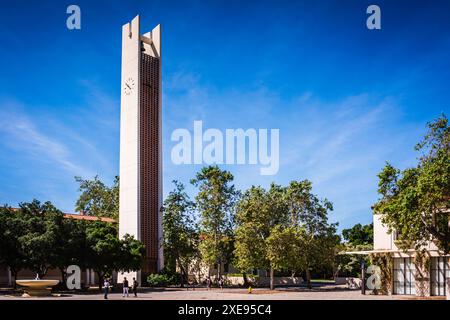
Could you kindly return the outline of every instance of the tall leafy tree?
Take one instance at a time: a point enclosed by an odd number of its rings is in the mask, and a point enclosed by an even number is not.
[[[231,256],[233,245],[233,240],[234,208],[238,194],[235,188],[232,184],[233,176],[230,172],[222,170],[217,166],[209,166],[201,169],[197,174],[195,178],[191,180],[192,184],[199,188],[199,193],[195,196],[197,208],[200,214],[200,230],[201,236],[200,248],[203,259],[209,266],[217,264],[220,278],[222,271],[222,263],[227,263],[231,261]]]
[[[140,269],[144,260],[145,252],[145,247],[142,242],[127,234],[120,240],[117,233],[117,228],[111,223],[100,221],[85,223],[86,230],[85,266],[92,268],[97,275],[99,280],[99,287],[100,291],[103,282],[105,275],[111,275],[114,270],[127,271],[134,271]]]
[[[112,186],[110,187],[100,180],[98,176],[96,176],[91,180],[83,179],[80,177],[74,177],[79,184],[79,190],[81,193],[76,203],[76,210],[85,214],[88,215],[100,217],[108,217],[118,219],[119,211],[119,178],[117,175],[115,178]]]
[[[5,205],[0,208],[0,264],[4,265],[9,267],[13,278],[13,284],[16,288],[16,283],[17,275],[22,269],[26,267],[26,254],[22,249],[19,239],[22,235],[26,233],[25,224],[20,213]]]
[[[295,264],[291,266],[292,270],[303,270],[306,274],[308,287],[311,288],[311,270],[332,266],[336,252],[336,248],[340,241],[339,237],[336,233],[336,228],[337,224],[328,224],[328,212],[333,210],[332,203],[326,199],[319,199],[316,195],[312,193],[312,183],[306,179],[302,181],[292,181],[287,188],[286,197],[289,208],[290,222],[292,226],[297,229],[295,238],[296,242],[290,244],[293,254],[300,254],[301,258],[296,260]],[[296,250],[302,250],[300,253]]]
[[[57,254],[56,249],[60,234],[60,227],[64,218],[64,214],[49,202],[41,204],[37,199],[29,203],[21,203],[19,213],[22,218],[25,232],[18,238],[20,246],[26,257],[25,261],[25,265],[40,277],[44,277],[55,258]]]
[[[60,269],[62,283],[65,285],[67,276],[66,269],[68,266],[73,264],[82,267],[86,266],[85,256],[86,242],[86,225],[84,221],[69,218],[57,219],[50,222],[55,224],[56,239],[53,256],[49,259],[49,264],[54,268]]]
[[[272,233],[276,231],[276,227],[286,226],[288,221],[288,212],[286,203],[284,200],[284,188],[278,185],[272,184],[268,192],[260,187],[253,186],[244,193],[237,204],[236,215],[236,241],[235,248],[236,266],[244,272],[255,269],[263,269],[270,270],[270,287],[274,290],[274,270],[279,270],[280,264],[271,259],[271,254],[278,259],[280,253],[278,248],[283,246],[268,245],[268,240]]]
[[[117,229],[112,224],[100,221],[95,221],[86,224],[86,264],[91,268],[92,268],[97,275],[99,280],[99,289],[100,289],[106,274],[112,274],[112,271],[115,270],[119,260],[121,251],[121,244],[117,233]]]
[[[412,242],[418,250],[430,240],[434,241],[440,250],[447,255],[450,251],[450,132],[447,116],[443,115],[434,121],[428,124],[428,132],[415,148],[420,153],[417,166],[401,171],[388,163],[379,174],[378,191],[381,197],[374,207],[375,213],[382,214],[382,222],[389,227],[390,231],[397,230],[398,234],[398,239]]]
[[[190,260],[197,254],[199,241],[198,236],[197,227],[194,220],[194,211],[195,205],[186,193],[184,185],[174,180],[175,189],[171,191],[164,202],[162,210],[163,214],[164,244],[164,252],[166,264],[166,269],[175,274],[177,265],[180,270],[180,281],[182,288],[188,276],[188,265]]]

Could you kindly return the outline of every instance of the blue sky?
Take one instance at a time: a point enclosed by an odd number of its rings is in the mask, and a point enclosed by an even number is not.
[[[235,175],[236,186],[242,190],[253,184],[268,186],[272,180],[283,185],[294,179],[311,179],[316,193],[333,201],[335,208],[329,219],[340,222],[340,228],[372,221],[370,206],[377,200],[377,175],[387,159],[400,168],[414,165],[416,156],[412,148],[425,132],[425,124],[449,109],[448,95],[450,79],[450,1],[170,1],[18,1],[2,3],[0,14],[0,202],[12,205],[33,199],[50,200],[62,210],[72,212],[78,195],[74,175],[90,178],[97,174],[109,184],[119,170],[119,139],[121,26],[140,13],[144,32],[160,22],[163,27],[163,94],[164,194],[170,190],[173,178],[188,183],[200,166],[189,165],[175,166],[170,161],[171,147],[170,134],[176,127],[192,130],[193,120],[202,120],[205,128],[280,128],[280,170],[276,176],[259,176],[259,166],[237,165],[224,167]],[[74,3],[81,7],[83,29],[70,32],[66,27],[66,7]],[[366,28],[366,7],[375,3],[381,7],[382,30],[371,31]],[[190,185],[187,190],[193,195],[195,191]]]

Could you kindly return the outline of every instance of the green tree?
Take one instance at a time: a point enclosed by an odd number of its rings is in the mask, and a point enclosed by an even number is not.
[[[83,268],[91,268],[98,274],[100,289],[103,278],[106,273],[110,274],[114,270],[122,270],[126,271],[137,270],[141,267],[145,252],[145,247],[141,242],[128,235],[119,240],[115,224],[99,221],[88,221],[65,218],[63,213],[48,202],[42,203],[34,199],[31,203],[20,203],[18,211],[5,206],[0,208],[0,263],[9,266],[15,280],[19,271],[26,268],[30,269],[38,274],[41,278],[45,276],[49,268],[58,268],[61,272],[63,282],[65,285],[66,269],[70,264],[76,264]]]
[[[369,265],[370,261],[369,257],[364,255],[346,254],[344,252],[353,251],[365,251],[373,249],[373,223],[365,225],[359,223],[350,228],[342,230],[342,235],[345,243],[340,244],[339,248],[340,254],[336,255],[335,260],[335,275],[338,276],[339,274],[353,277],[360,277],[361,266],[362,264]]]
[[[139,270],[142,266],[144,260],[145,254],[145,247],[143,243],[126,233],[123,238],[119,240],[119,244],[120,248],[117,254],[116,264],[114,265],[115,269],[127,272]]]
[[[52,221],[55,225],[56,238],[54,250],[54,255],[50,258],[49,262],[52,267],[60,270],[62,284],[65,285],[67,276],[66,269],[68,266],[73,264],[84,268],[86,264],[85,258],[86,238],[86,226],[85,221],[68,218],[63,219],[59,219]]]
[[[121,271],[135,271],[141,268],[145,255],[145,247],[142,242],[127,234],[121,239],[119,239],[116,227],[112,223],[100,221],[91,222],[83,224],[86,228],[86,246],[84,256],[86,267],[92,268],[97,275],[99,280],[99,290],[101,288],[105,275],[111,275],[114,270]]]
[[[101,290],[102,283],[106,274],[111,274],[113,270],[115,270],[119,262],[122,247],[117,232],[117,228],[110,223],[99,221],[94,221],[86,224],[86,264],[96,272],[99,280],[99,289]]]
[[[278,185],[272,184],[268,192],[262,188],[253,186],[243,194],[237,205],[236,214],[236,243],[234,252],[236,259],[236,265],[240,270],[244,272],[244,282],[245,280],[245,272],[255,269],[263,269],[270,270],[270,286],[273,291],[274,288],[274,271],[281,265],[271,258],[278,258],[277,246],[272,242],[272,246],[268,246],[268,240],[277,226],[286,226],[288,216],[287,206],[284,200],[284,189]]]
[[[117,175],[114,180],[113,185],[109,187],[99,179],[96,175],[93,180],[85,180],[80,177],[75,177],[75,179],[79,184],[79,190],[81,193],[76,203],[76,210],[85,214],[88,215],[100,217],[109,217],[114,219],[118,219],[119,211],[119,178]]]
[[[37,200],[33,200],[32,202],[19,204],[20,209],[18,213],[21,217],[23,222],[24,231],[18,239],[20,247],[26,257],[25,262],[26,267],[35,272],[40,278],[44,277],[55,258],[57,254],[56,248],[60,232],[58,228],[61,226],[64,216],[62,212],[55,207],[49,202],[41,203]]]
[[[175,189],[171,191],[165,200],[162,208],[163,214],[164,244],[164,252],[166,265],[166,269],[173,274],[177,273],[176,267],[178,266],[180,270],[180,283],[183,288],[184,282],[188,277],[188,263],[197,255],[198,249],[198,232],[193,217],[195,205],[186,193],[184,185],[174,180]]]
[[[355,246],[360,245],[369,245],[373,244],[373,223],[365,225],[364,226],[359,223],[350,228],[342,230],[342,235],[345,240],[350,244]]]
[[[418,250],[431,239],[435,242],[439,249],[445,254],[450,253],[450,225],[449,221],[450,201],[450,130],[447,117],[444,115],[428,124],[428,131],[422,141],[417,144],[415,149],[420,153],[417,166],[401,171],[388,163],[379,174],[378,191],[381,197],[374,207],[374,212],[382,215],[382,223],[389,227],[389,231],[398,231],[398,240],[412,242]]]
[[[341,238],[336,234],[336,228],[337,224],[328,224],[328,212],[333,210],[332,203],[326,199],[321,200],[316,195],[312,193],[312,183],[306,179],[302,181],[293,181],[288,185],[286,196],[289,209],[290,223],[293,228],[297,228],[296,237],[296,243],[290,245],[293,253],[301,258],[295,260],[295,264],[291,266],[290,271],[303,270],[306,274],[308,288],[311,288],[311,271],[315,269],[327,268],[332,268],[337,248]],[[296,250],[302,250],[300,253]]]
[[[273,270],[290,270],[292,271],[302,269],[306,263],[304,252],[306,251],[304,239],[305,239],[305,232],[304,228],[295,226],[288,226],[276,225],[272,230],[270,236],[266,239],[267,251],[267,257],[271,265],[271,289],[274,290],[273,279]]]
[[[238,194],[231,182],[233,181],[233,176],[230,172],[221,170],[218,166],[209,166],[201,169],[196,176],[191,182],[194,186],[198,187],[199,191],[196,197],[196,205],[200,215],[200,235],[201,239],[200,246],[200,250],[204,261],[210,266],[214,264],[218,265],[219,278],[222,273],[222,263],[226,263],[230,262],[232,258],[231,254],[233,249],[233,237],[234,209]]]
[[[63,214],[48,202],[43,204],[34,199],[31,203],[21,203],[19,210],[14,210],[5,206],[0,209],[0,247],[1,252],[0,256],[3,264],[10,266],[13,277],[16,278],[18,272],[24,268],[29,268],[37,273],[40,277],[44,277],[50,267],[59,269],[61,271],[62,281],[65,285],[66,267],[71,264],[81,264],[79,257],[82,256],[83,250],[82,244],[84,240],[83,234],[80,234],[80,229],[77,225],[79,221],[64,218]]]
[[[9,267],[12,275],[14,288],[16,287],[16,281],[18,272],[19,272],[26,267],[26,256],[20,245],[19,239],[26,231],[24,227],[25,225],[20,213],[5,205],[0,208],[0,264],[4,265]]]

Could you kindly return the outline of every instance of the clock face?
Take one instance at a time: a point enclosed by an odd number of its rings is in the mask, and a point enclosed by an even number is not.
[[[130,77],[125,81],[124,86],[124,92],[126,95],[130,95],[135,89],[135,82],[133,78]]]

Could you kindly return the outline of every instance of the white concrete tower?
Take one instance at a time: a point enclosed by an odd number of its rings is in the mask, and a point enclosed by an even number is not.
[[[118,278],[119,283],[125,275],[130,281],[134,276],[140,281],[145,279],[146,275],[159,271],[163,268],[162,234],[162,214],[160,210],[162,203],[162,130],[161,33],[161,28],[159,24],[151,31],[141,36],[140,29],[140,19],[137,15],[133,20],[122,27],[122,63],[121,86],[120,154],[120,190],[119,237],[129,234],[142,241],[146,247],[146,259],[141,271],[126,274],[119,273]]]

